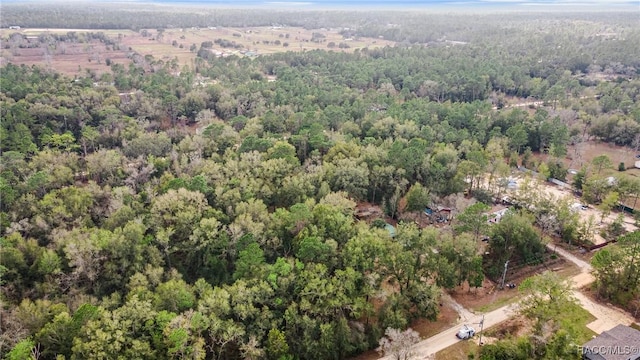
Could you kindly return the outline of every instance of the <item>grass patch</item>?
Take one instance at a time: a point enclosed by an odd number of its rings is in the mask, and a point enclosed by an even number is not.
[[[514,290],[501,290],[504,291],[512,291],[514,295],[510,297],[502,297],[498,298],[490,303],[486,304],[477,307],[471,308],[477,313],[485,313],[490,312],[506,305],[512,304],[517,302],[521,299],[523,295],[521,292]]]
[[[478,350],[478,343],[477,336],[473,338],[468,340],[460,341],[440,351],[435,354],[435,360],[461,360],[468,359],[468,354],[471,353],[477,354]]]
[[[586,325],[597,319],[593,315],[579,305],[575,304],[570,306],[560,315],[558,320],[561,328],[566,330],[575,336],[576,342],[580,344],[584,343],[591,339],[596,333],[589,329]]]
[[[581,273],[581,269],[576,266],[575,264],[568,262],[567,266],[556,272],[559,276],[565,279],[569,279]]]
[[[555,326],[566,331],[572,335],[575,343],[580,344],[584,343],[591,339],[596,334],[586,326],[597,318],[584,309],[578,304],[567,306],[555,320]],[[489,338],[496,338],[500,340],[504,340],[508,338],[514,339],[530,336],[533,330],[533,326],[536,320],[531,320],[519,315],[487,330],[484,334]]]

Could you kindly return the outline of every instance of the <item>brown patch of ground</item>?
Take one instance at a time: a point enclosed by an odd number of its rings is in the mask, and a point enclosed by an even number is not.
[[[99,75],[110,70],[105,62],[108,58],[113,63],[130,64],[129,52],[134,51],[143,56],[152,55],[155,60],[167,61],[177,59],[179,66],[193,66],[197,51],[203,42],[209,41],[214,42],[212,52],[221,56],[253,56],[288,51],[303,51],[321,49],[339,52],[352,52],[357,49],[393,46],[394,42],[382,39],[366,38],[345,38],[335,29],[310,30],[299,28],[250,27],[252,28],[204,28],[166,29],[161,35],[155,29],[136,32],[128,30],[78,29],[42,29],[0,30],[0,38],[7,48],[0,51],[0,65],[8,63],[45,66],[69,75],[83,75],[88,71]],[[85,33],[103,33],[119,46],[106,46],[98,40],[79,43],[60,42],[50,46],[39,43],[38,36],[44,34],[67,34],[68,32]],[[13,33],[19,33],[28,38],[21,48],[8,40]],[[224,47],[214,43],[217,39],[235,45],[235,47]],[[196,51],[190,50],[194,44]]]
[[[467,341],[460,341],[455,344],[444,349],[436,353],[434,359],[437,360],[464,360],[469,359],[469,354],[471,353],[476,354],[478,351],[478,342],[473,340],[469,340]],[[485,339],[483,336],[483,343],[486,343]]]
[[[602,155],[607,155],[611,160],[616,171],[620,162],[624,162],[627,168],[633,167],[636,160],[635,158],[635,154],[631,148],[624,146],[619,146],[612,144],[599,141],[594,141],[592,140],[567,146],[567,157],[564,159],[567,166],[574,169],[580,169],[583,165],[587,165],[596,157]]]
[[[607,172],[613,174],[618,173],[617,169],[620,162],[624,162],[626,168],[633,168],[636,160],[634,150],[626,146],[620,146],[613,144],[595,140],[589,140],[567,146],[567,155],[561,160],[567,168],[578,170],[583,166],[588,166],[595,157],[602,155],[607,155],[615,167]],[[546,161],[550,158],[549,154],[536,153],[533,157],[539,161]],[[567,178],[572,179],[572,175],[569,174]]]
[[[517,299],[518,295],[519,295],[517,289],[509,289],[499,290],[499,285],[486,278],[483,282],[483,286],[479,288],[472,288],[470,291],[468,284],[464,284],[451,291],[450,293],[453,299],[467,309],[484,312],[497,308]]]
[[[503,339],[509,337],[514,337],[514,338],[531,334],[533,327],[533,322],[523,316],[517,315],[507,320],[495,327],[487,331],[486,333],[488,337],[494,337],[498,339]]]
[[[510,289],[506,287],[500,291],[499,286],[501,285],[485,277],[482,287],[470,289],[467,282],[450,292],[453,299],[466,308],[478,312],[487,312],[516,301],[521,297],[521,293],[516,288]],[[526,278],[545,271],[549,270],[557,272],[562,276],[567,277],[573,276],[579,271],[576,266],[560,257],[554,258],[550,257],[545,263],[533,266],[515,267],[507,272],[505,284],[512,283],[518,285]]]
[[[52,69],[70,75],[85,75],[88,73],[93,73],[100,74],[104,72],[109,71],[110,67],[106,65],[107,58],[112,63],[128,64],[129,60],[124,50],[114,50],[97,41],[92,41],[88,43],[66,43],[52,49],[47,50],[43,48],[18,48],[10,50],[3,49],[1,53],[2,59],[1,64],[9,62],[16,64],[24,64],[28,66],[37,65]]]
[[[449,304],[443,304],[440,309],[436,322],[425,319],[419,319],[413,322],[410,327],[419,333],[422,338],[427,338],[439,333],[444,330],[449,328],[455,324],[458,318],[458,313]]]

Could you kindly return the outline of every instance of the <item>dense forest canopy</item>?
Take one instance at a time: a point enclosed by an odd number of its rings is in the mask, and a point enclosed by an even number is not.
[[[2,6],[2,25],[104,29],[283,24],[291,26],[351,28],[356,36],[381,36],[398,41],[399,46],[344,53],[328,51],[289,52],[259,57],[198,58],[191,66],[160,60],[158,54],[141,54],[127,66],[114,63],[108,73],[71,78],[43,67],[6,64],[0,71],[0,194],[2,313],[0,352],[15,360],[36,348],[42,358],[150,358],[342,359],[375,347],[386,328],[405,329],[417,318],[437,319],[441,292],[466,282],[472,287],[480,286],[485,275],[497,278],[506,259],[522,265],[544,261],[544,246],[534,225],[555,218],[546,230],[569,242],[588,241],[573,215],[541,206],[509,215],[498,226],[486,227],[485,206],[504,191],[503,181],[518,164],[550,172],[549,176],[563,179],[568,172],[561,161],[570,144],[592,138],[637,147],[640,130],[640,31],[635,14],[504,14],[475,17],[456,15],[456,22],[446,16],[341,12],[301,13],[234,10],[164,11],[135,8],[124,12],[108,6],[87,9],[10,4]],[[402,218],[403,214],[441,205],[460,209],[455,227],[421,227]],[[600,170],[582,173],[585,193],[601,203],[612,186],[599,186]],[[354,209],[365,201],[381,207],[384,213],[372,222],[357,220]],[[536,99],[545,103],[538,109],[505,106],[511,97]],[[640,186],[631,180],[615,185],[627,196],[640,195]],[[489,238],[487,255],[479,251],[480,238]],[[547,163],[532,158],[532,152],[550,154]],[[385,228],[386,222],[398,223],[393,237]],[[465,42],[454,46],[444,40]]]

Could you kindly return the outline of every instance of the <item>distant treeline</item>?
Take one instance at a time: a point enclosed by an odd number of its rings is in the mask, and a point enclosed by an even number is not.
[[[268,9],[234,9],[174,7],[151,5],[128,5],[124,10],[120,5],[96,4],[80,8],[72,5],[58,4],[10,4],[2,6],[0,25],[4,28],[15,25],[23,27],[107,29],[183,28],[217,26],[241,27],[254,26],[284,26],[303,27],[307,29],[342,28],[345,35],[358,36],[383,37],[390,40],[414,43],[424,43],[441,40],[480,41],[488,36],[503,36],[517,33],[527,26],[541,27],[553,38],[554,28],[567,25],[567,21],[578,20],[582,26],[592,26],[594,22],[609,24],[637,30],[637,17],[634,13],[615,12],[604,14],[592,12],[555,14],[551,13],[502,13],[481,15],[477,14],[437,14],[424,12],[384,11],[357,11],[335,10],[299,11]]]

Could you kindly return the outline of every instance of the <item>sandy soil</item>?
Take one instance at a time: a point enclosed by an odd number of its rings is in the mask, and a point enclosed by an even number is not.
[[[441,299],[442,302],[445,303],[457,313],[457,321],[468,321],[475,316],[475,313],[467,309],[459,303],[448,294],[444,293]]]
[[[598,319],[588,324],[587,327],[596,333],[601,334],[602,332],[607,331],[620,324],[629,325],[633,323],[634,321],[633,317],[625,312],[609,304],[605,306],[594,301],[580,291],[575,291],[574,295],[584,309],[588,311]]]

